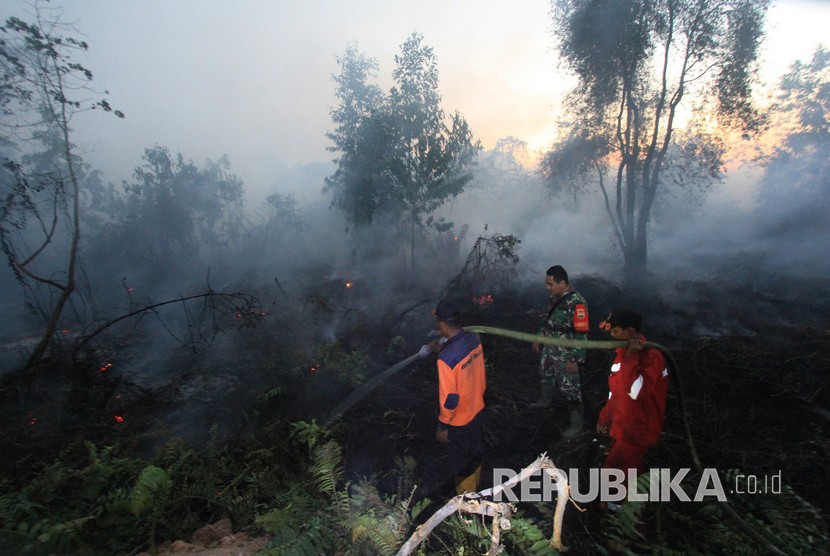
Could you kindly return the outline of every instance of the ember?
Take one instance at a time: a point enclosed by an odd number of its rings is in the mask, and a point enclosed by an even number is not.
[[[119,423],[125,422],[124,421],[124,417],[119,415],[115,415],[114,418],[115,421]]]
[[[320,364],[316,364],[308,368],[310,372],[315,372],[319,370],[320,366]]]
[[[485,294],[478,297],[474,296],[472,299],[476,304],[481,305],[489,305],[494,303],[494,298],[492,294]]]
[[[104,372],[112,368],[114,364],[110,363],[105,363],[101,365],[99,369],[99,372]]]

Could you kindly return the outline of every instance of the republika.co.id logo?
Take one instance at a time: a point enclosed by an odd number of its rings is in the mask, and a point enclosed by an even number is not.
[[[494,493],[494,502],[548,502],[554,500],[560,485],[567,483],[570,488],[570,497],[579,504],[598,500],[604,502],[637,501],[661,502],[673,500],[699,502],[711,497],[721,502],[727,500],[727,492],[716,469],[708,468],[702,473],[696,486],[692,484],[690,489],[681,485],[692,469],[684,468],[676,470],[665,468],[650,469],[648,473],[648,488],[641,493],[638,489],[638,474],[636,470],[602,469],[593,468],[588,470],[588,481],[580,481],[580,470],[571,468],[567,473],[559,469],[536,472],[520,483],[498,489]],[[781,493],[781,475],[780,471],[775,475],[759,478],[753,475],[738,475],[734,477],[735,483],[728,492],[734,494]],[[517,476],[517,472],[507,468],[493,468],[493,485],[502,485]]]

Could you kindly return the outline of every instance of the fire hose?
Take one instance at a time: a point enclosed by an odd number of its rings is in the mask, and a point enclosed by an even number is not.
[[[484,326],[465,326],[464,330],[471,333],[494,335],[540,344],[589,349],[611,349],[628,346],[628,341],[574,340],[540,335],[500,328]],[[685,439],[695,468],[699,473],[704,474],[704,468],[699,458],[693,439],[686,413],[684,393],[678,367],[671,351],[658,343],[648,341],[643,343],[643,349],[651,348],[659,350],[664,357],[669,368],[669,378],[677,394],[678,410],[685,435]],[[420,359],[420,354],[416,353],[376,376],[353,392],[337,405],[323,424],[328,426],[382,383]],[[726,500],[719,502],[726,513],[734,520],[741,530],[772,554],[785,555],[783,551],[771,543],[739,516]]]

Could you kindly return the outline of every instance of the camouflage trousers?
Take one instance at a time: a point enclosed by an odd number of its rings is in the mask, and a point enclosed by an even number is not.
[[[543,353],[540,364],[540,379],[542,384],[547,384],[553,386],[557,386],[565,400],[569,402],[582,402],[581,393],[579,372],[571,374],[567,372],[566,366],[566,362],[558,357]]]

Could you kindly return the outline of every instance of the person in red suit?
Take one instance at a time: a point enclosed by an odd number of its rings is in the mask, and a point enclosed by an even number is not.
[[[668,372],[665,360],[659,350],[652,348],[643,349],[645,338],[641,332],[641,314],[628,309],[614,309],[600,327],[608,331],[614,340],[628,341],[628,347],[616,348],[616,355],[608,379],[609,397],[599,416],[596,430],[602,434],[610,434],[613,440],[611,448],[603,466],[607,469],[622,469],[626,474],[625,483],[628,487],[628,469],[634,469],[641,473],[644,469],[644,459],[648,449],[657,442],[663,428],[668,382]]]

